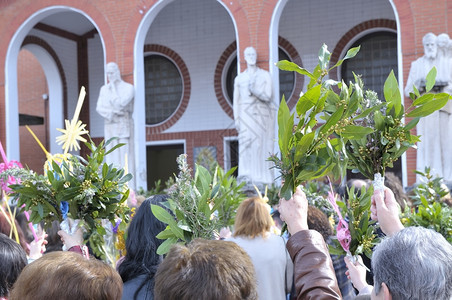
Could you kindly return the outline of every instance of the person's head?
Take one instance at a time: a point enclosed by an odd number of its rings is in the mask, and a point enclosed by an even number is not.
[[[21,211],[17,210],[15,215],[15,219],[16,219],[24,235],[25,240],[27,243],[31,243],[33,241],[34,237],[32,232],[28,224],[29,224],[29,222],[24,212],[19,212]],[[14,209],[12,208],[11,208],[12,210]]]
[[[121,79],[120,72],[119,68],[117,64],[113,62],[111,62],[107,64],[106,69],[108,81],[111,82],[120,81]]]
[[[272,218],[270,214],[270,207],[264,200],[259,197],[253,197],[245,199],[238,208],[235,221],[234,228],[234,232],[233,236],[246,236],[252,238],[259,236],[263,236],[270,230],[274,223]]]
[[[372,256],[372,267],[374,275],[374,290],[372,294],[372,299],[384,299],[385,296],[391,295],[393,299],[450,299],[452,295],[452,247],[443,236],[432,230],[421,227],[408,227],[395,234],[394,236],[384,239],[381,243],[376,246]]]
[[[257,54],[255,49],[252,47],[247,47],[244,51],[244,56],[245,60],[247,63],[247,65],[251,65],[252,66],[256,65],[257,58]]]
[[[318,231],[323,237],[326,242],[330,236],[333,235],[333,229],[330,223],[326,214],[316,207],[312,206],[308,206],[308,213],[307,220],[309,229],[312,229]]]
[[[0,213],[0,233],[2,233],[6,235],[9,235],[12,231],[13,233],[13,239],[15,236],[14,231],[15,230],[11,231],[11,226],[8,221],[8,220],[12,219],[10,215],[6,211],[5,215],[4,213]],[[14,218],[15,225],[20,245],[23,248],[27,255],[30,253],[30,250],[23,232],[17,220]]]
[[[100,300],[119,300],[122,296],[122,282],[120,276],[112,267],[101,261],[96,259],[88,260],[78,253],[62,251],[57,251],[45,255],[26,266],[23,270],[10,293],[10,300],[42,300],[49,299],[70,300],[74,299],[85,300],[95,299]]]
[[[23,250],[21,246],[4,234],[0,233],[0,297],[8,297],[10,290],[17,279],[22,270],[27,264],[27,259],[25,251]]]
[[[436,42],[438,46],[438,49],[441,49],[446,50],[449,44],[450,38],[448,34],[446,33],[442,33],[438,35]]]
[[[431,33],[427,33],[423,38],[424,53],[427,58],[432,59],[436,58],[437,52],[437,37],[435,34]]]
[[[157,219],[153,214],[151,208],[151,204],[159,205],[167,199],[167,195],[156,195],[147,199],[141,204],[131,222],[127,231],[126,248],[126,254],[124,259],[118,267],[118,271],[121,277],[124,282],[143,274],[153,277],[162,258],[155,252],[163,241],[155,236],[165,229],[166,225]]]
[[[62,251],[63,245],[61,238],[61,237],[58,233],[59,230],[61,230],[59,221],[55,220],[56,221],[53,221],[50,227],[45,230],[47,235],[46,239],[48,243],[46,245],[46,249],[45,253],[49,253],[55,251]]]
[[[339,187],[338,192],[338,193],[341,197],[343,199],[347,202],[348,202],[349,194],[348,194],[352,187],[354,188],[354,194],[359,197],[361,194],[361,189],[363,186],[367,189],[369,186],[369,182],[363,179],[359,179],[355,178],[353,179],[349,179],[344,186]]]
[[[245,300],[257,299],[256,281],[254,267],[250,258],[244,250],[234,242],[215,240],[194,239],[188,246],[177,244],[172,247],[158,269],[155,280],[154,299],[159,300],[189,300],[193,299],[206,300],[212,299]]]

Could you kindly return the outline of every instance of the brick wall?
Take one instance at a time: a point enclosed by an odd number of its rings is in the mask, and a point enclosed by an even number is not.
[[[19,55],[18,66],[18,70],[19,76],[24,79],[20,81],[19,90],[19,113],[44,118],[46,117],[46,111],[45,109],[47,100],[43,100],[43,95],[48,93],[46,80],[42,69],[39,62],[32,53],[26,50],[22,50]],[[42,173],[44,164],[46,160],[45,154],[36,141],[24,126],[20,126],[21,163],[38,172]],[[29,126],[38,138],[43,144],[48,150],[48,138],[46,130],[46,122],[42,125],[31,125]]]

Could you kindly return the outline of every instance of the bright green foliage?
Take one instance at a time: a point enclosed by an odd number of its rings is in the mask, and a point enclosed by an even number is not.
[[[30,221],[35,224],[44,221],[46,227],[51,225],[52,220],[63,221],[63,214],[60,203],[66,201],[69,205],[67,216],[73,219],[81,219],[81,224],[85,230],[85,239],[90,241],[90,246],[97,255],[105,258],[102,248],[104,241],[103,236],[107,232],[101,223],[103,219],[109,220],[114,226],[117,219],[121,220],[120,229],[124,232],[128,219],[128,208],[126,203],[129,193],[127,182],[132,178],[132,174],[125,174],[124,168],[118,169],[112,165],[103,162],[106,155],[118,147],[114,147],[107,152],[103,141],[97,146],[91,141],[84,144],[91,150],[91,154],[85,159],[79,156],[70,156],[59,165],[53,160],[50,168],[45,175],[40,175],[30,170],[22,169],[10,169],[2,173],[2,177],[10,175],[20,179],[20,183],[8,186],[13,190],[11,196],[17,199],[19,207],[26,205],[23,209],[31,211]]]
[[[325,76],[334,68],[343,63],[341,59],[334,67],[327,69],[331,54],[327,49],[326,45],[323,45],[319,52],[319,63],[312,73],[289,61],[281,61],[276,64],[281,70],[295,71],[310,78],[307,91],[300,98],[296,106],[296,115],[291,113],[283,97],[278,112],[279,139],[280,157],[273,156],[269,159],[274,162],[276,168],[280,170],[281,175],[284,180],[284,184],[281,189],[281,196],[288,200],[295,188],[303,182],[321,177],[333,171],[335,175],[343,174],[344,170],[336,168],[336,162],[341,160],[339,152],[344,145],[342,141],[331,135],[337,131],[353,132],[354,136],[362,136],[366,130],[358,127],[348,128],[340,122],[347,116],[351,114],[337,93],[332,88],[339,83],[332,80],[324,80]],[[354,57],[358,51],[359,47],[348,50],[345,59]],[[323,122],[319,122],[318,115],[322,115]],[[350,92],[344,88],[345,93]],[[296,116],[298,123],[294,122]]]
[[[232,175],[235,169],[234,168],[225,173],[218,165],[214,169],[213,175],[203,166],[196,165],[196,170],[193,178],[186,160],[186,155],[180,155],[177,159],[179,167],[180,173],[175,179],[175,184],[169,190],[169,199],[166,204],[172,214],[157,205],[151,205],[151,208],[156,218],[167,224],[166,229],[158,234],[157,237],[165,240],[157,250],[157,253],[162,254],[167,253],[172,245],[178,242],[182,242],[186,243],[195,238],[203,238],[210,239],[214,237],[222,227],[228,226],[233,224],[235,219],[235,212],[240,203],[246,196],[240,192],[243,185],[238,185],[236,180]]]
[[[402,223],[406,226],[420,226],[434,230],[442,235],[452,244],[452,208],[441,201],[441,198],[445,196],[448,192],[441,187],[441,180],[443,179],[438,177],[434,178],[430,173],[430,169],[426,168],[424,173],[416,171],[420,175],[424,176],[427,180],[425,184],[419,184],[413,191],[414,196],[412,198],[415,200],[413,209],[407,207],[401,217]]]
[[[284,184],[281,190],[281,195],[288,200],[296,187],[302,183],[331,173],[335,177],[344,177],[346,168],[359,172],[371,180],[377,172],[384,175],[385,168],[391,166],[410,147],[414,147],[420,138],[409,131],[415,127],[420,118],[428,115],[444,106],[451,97],[447,94],[412,94],[413,103],[405,112],[398,83],[392,71],[389,75],[384,86],[385,101],[381,101],[374,91],[365,91],[360,76],[354,75],[354,82],[348,83],[324,79],[332,69],[343,63],[342,59],[334,66],[328,69],[331,54],[324,44],[319,52],[319,62],[312,73],[289,61],[281,61],[276,64],[282,70],[295,71],[310,78],[306,93],[301,96],[296,106],[296,114],[291,114],[284,97],[281,102],[278,113],[280,158],[275,155],[269,158],[280,171]],[[436,71],[434,67],[427,77],[427,88],[434,86]],[[359,46],[349,50],[343,60],[354,57],[359,52]],[[407,125],[403,124],[406,117],[414,118]]]
[[[373,194],[373,188],[371,185],[366,191],[366,187],[362,187],[359,194],[353,186],[348,190],[348,205],[340,201],[336,201],[344,218],[348,218],[348,225],[351,237],[351,241],[349,250],[352,255],[357,255],[364,254],[371,259],[372,249],[379,241],[375,233],[376,228],[374,225],[375,221],[370,221],[370,215],[371,197]],[[329,246],[330,254],[345,255],[346,253],[341,246],[338,240],[334,239],[334,246]]]
[[[356,112],[346,123],[353,126],[358,125],[372,130],[360,138],[348,136],[343,133],[339,133],[343,138],[347,138],[345,149],[349,168],[364,175],[367,179],[373,179],[376,172],[384,175],[386,167],[393,167],[393,163],[410,147],[415,147],[416,142],[420,141],[418,136],[411,134],[411,129],[415,127],[421,117],[425,117],[444,106],[451,97],[447,94],[435,94],[413,95],[413,103],[405,112],[397,81],[392,70],[384,84],[384,93],[385,101],[381,101],[376,93],[372,91],[367,91],[363,94],[357,93],[358,104]],[[433,86],[437,69],[433,68],[427,77],[427,86]],[[357,87],[356,91],[363,89],[362,81],[355,75]],[[414,117],[407,125],[402,121],[407,117]],[[351,103],[354,93],[350,98]]]

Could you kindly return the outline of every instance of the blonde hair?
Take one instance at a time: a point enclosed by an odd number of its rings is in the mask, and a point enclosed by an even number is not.
[[[246,236],[252,238],[256,237],[260,235],[264,236],[265,233],[269,231],[274,224],[274,222],[270,214],[269,206],[262,198],[258,197],[252,197],[243,201],[240,205],[237,211],[234,228],[234,237],[239,236]]]

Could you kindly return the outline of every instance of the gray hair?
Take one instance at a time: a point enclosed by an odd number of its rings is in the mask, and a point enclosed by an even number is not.
[[[450,299],[452,295],[452,245],[440,234],[432,230],[421,227],[408,227],[399,232],[392,237],[386,238],[375,248],[372,258],[372,267],[374,275],[374,287],[376,295],[380,292],[381,284],[384,282],[387,286],[393,299]]]

